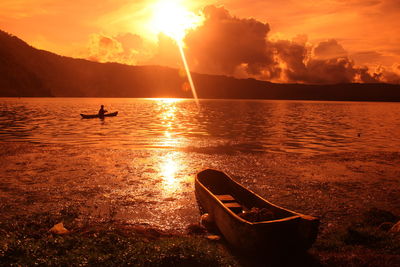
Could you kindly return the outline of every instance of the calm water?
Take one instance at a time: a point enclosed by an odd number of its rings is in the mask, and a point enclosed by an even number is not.
[[[84,146],[102,146],[135,149],[179,149],[190,150],[212,149],[224,151],[243,151],[318,153],[325,152],[398,150],[400,146],[400,104],[396,103],[323,102],[299,101],[231,100],[202,100],[199,109],[193,100],[143,99],[53,98],[1,98],[0,103],[0,142],[13,142],[24,141],[42,144],[68,144]],[[105,104],[107,111],[120,111],[117,117],[101,119],[81,119],[79,113],[97,113],[100,104]]]

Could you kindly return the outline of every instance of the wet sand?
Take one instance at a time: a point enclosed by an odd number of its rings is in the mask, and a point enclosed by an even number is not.
[[[15,215],[42,212],[57,212],[68,206],[78,207],[85,219],[96,220],[118,220],[124,223],[146,225],[167,231],[184,232],[189,224],[198,222],[199,215],[194,195],[194,177],[197,172],[205,168],[215,168],[226,172],[242,184],[274,203],[304,213],[321,217],[320,237],[354,217],[373,207],[390,211],[395,214],[400,215],[400,152],[360,152],[330,153],[314,155],[271,153],[248,153],[227,147],[221,148],[167,150],[169,149],[142,150],[84,147],[69,145],[39,145],[21,142],[21,143],[0,143],[0,220],[6,220]]]

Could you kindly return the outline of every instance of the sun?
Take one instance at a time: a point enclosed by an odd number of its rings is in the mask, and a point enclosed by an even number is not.
[[[201,25],[204,19],[203,16],[195,14],[187,9],[180,0],[162,0],[157,2],[153,5],[152,12],[152,17],[150,21],[150,26],[154,32],[159,33],[163,33],[175,40],[179,44],[181,45],[186,34],[189,29],[193,29]]]

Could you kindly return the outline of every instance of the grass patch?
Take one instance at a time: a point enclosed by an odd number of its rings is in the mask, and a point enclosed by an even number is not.
[[[363,213],[360,217],[355,218],[345,225],[336,229],[318,240],[314,247],[315,251],[320,257],[323,264],[329,266],[395,266],[400,263],[400,233],[391,233],[388,229],[400,218],[387,211],[373,208]]]
[[[360,217],[355,218],[345,225],[328,234],[322,239],[317,242],[316,247],[321,250],[325,250],[338,251],[343,248],[348,249],[349,246],[359,246],[371,249],[379,250],[386,253],[400,253],[400,238],[399,234],[391,233],[388,231],[393,224],[400,218],[387,211],[386,211],[373,208],[363,213]]]
[[[129,265],[140,266],[238,266],[237,261],[224,250],[218,243],[212,242],[200,236],[176,235],[168,235],[153,229],[128,226],[106,223],[87,224],[83,225],[76,223],[77,212],[69,210],[56,215],[45,213],[28,216],[20,216],[6,222],[0,223],[0,265],[7,266],[27,266],[38,265],[65,266],[76,265],[87,266],[96,265],[119,266]],[[55,235],[48,232],[52,225],[64,221],[65,227],[72,232],[65,235]]]
[[[203,236],[203,229],[195,225],[188,227],[189,231],[198,235],[180,235],[164,233],[155,229],[136,226],[121,225],[111,219],[104,222],[90,222],[82,220],[78,209],[69,207],[56,214],[44,213],[26,216],[16,216],[9,220],[0,222],[0,266],[30,266],[34,265],[57,266],[92,266],[96,265],[121,266],[252,266],[256,263],[261,266],[266,262],[249,259],[240,255],[232,256],[231,252],[219,243],[207,240]],[[396,266],[400,261],[400,235],[388,231],[381,224],[394,222],[399,218],[392,214],[381,210],[371,209],[339,229],[332,229],[331,233],[321,236],[311,251],[318,260],[311,258],[296,258],[296,261],[308,263],[307,266],[319,266],[319,263],[328,266]],[[49,229],[59,222],[63,222],[65,227],[70,230],[70,234],[58,235],[50,233]]]
[[[340,237],[346,245],[357,245],[372,249],[380,250],[384,253],[389,253],[400,254],[400,239],[398,234],[391,233],[387,230],[391,228],[383,227],[382,226],[387,224],[392,225],[397,222],[399,218],[393,214],[387,211],[372,208],[366,212],[358,219],[353,221],[341,235]]]

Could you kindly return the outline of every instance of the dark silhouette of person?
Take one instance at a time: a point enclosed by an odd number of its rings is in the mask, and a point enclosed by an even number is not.
[[[108,113],[108,111],[104,109],[104,105],[101,105],[101,107],[98,113],[99,117],[104,117],[104,115],[107,111]]]

